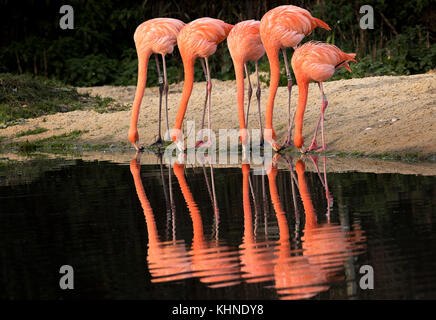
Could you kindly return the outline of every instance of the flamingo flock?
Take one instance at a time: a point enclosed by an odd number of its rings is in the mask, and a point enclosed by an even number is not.
[[[128,135],[129,140],[138,152],[141,149],[138,144],[139,138],[137,126],[141,102],[146,84],[148,62],[151,55],[155,53],[159,82],[159,125],[158,140],[151,145],[160,148],[164,146],[161,134],[161,121],[162,97],[165,96],[166,123],[169,132],[167,99],[168,95],[168,84],[165,60],[165,55],[172,52],[177,43],[183,63],[185,79],[181,99],[171,137],[180,151],[185,149],[181,129],[194,83],[194,64],[197,58],[200,59],[206,80],[206,93],[202,121],[202,129],[204,129],[206,110],[208,117],[208,130],[211,130],[211,101],[212,83],[208,58],[215,53],[217,46],[227,38],[227,43],[235,69],[237,88],[237,100],[240,130],[240,137],[243,150],[247,148],[247,125],[252,89],[247,66],[247,62],[251,61],[255,63],[257,78],[257,98],[262,144],[264,139],[277,152],[292,146],[291,132],[295,120],[294,146],[304,153],[311,151],[318,152],[326,150],[324,131],[324,113],[328,103],[322,83],[330,78],[338,68],[344,67],[350,71],[349,62],[356,62],[354,53],[345,53],[335,46],[327,43],[311,41],[300,46],[300,42],[317,27],[330,30],[329,26],[323,21],[312,16],[308,10],[292,5],[282,5],[267,12],[260,21],[250,20],[240,22],[234,26],[221,20],[206,17],[195,20],[186,24],[180,20],[168,18],[158,18],[149,20],[139,25],[135,32],[134,37],[138,58],[138,79]],[[278,87],[280,74],[279,51],[283,54],[288,82],[288,132],[283,144],[277,143],[273,123],[274,102]],[[321,113],[312,142],[307,150],[304,146],[302,134],[304,113],[307,101],[308,85],[312,81],[318,82],[322,97]],[[262,126],[258,61],[266,53],[269,61],[271,77],[265,116],[265,131]],[[291,121],[291,100],[292,80],[286,52],[287,47],[294,48],[294,53],[291,62],[299,90],[298,105]],[[246,115],[244,109],[244,70],[248,81],[248,102]],[[195,147],[210,146],[211,142],[210,138],[205,142],[204,137],[196,143]],[[319,127],[321,125],[322,146],[318,147],[316,140]],[[158,55],[162,55],[163,67],[163,79],[160,71]]]

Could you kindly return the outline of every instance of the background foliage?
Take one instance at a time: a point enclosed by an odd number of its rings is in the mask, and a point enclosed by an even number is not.
[[[289,1],[267,0],[216,1],[182,0],[150,1],[124,0],[72,0],[68,2],[74,9],[75,30],[62,30],[59,26],[61,2],[52,0],[31,1],[0,0],[0,72],[27,73],[46,76],[77,86],[89,86],[106,84],[125,85],[135,85],[137,76],[137,61],[133,35],[136,27],[145,20],[156,17],[172,17],[188,22],[203,16],[219,18],[233,24],[243,20],[252,19],[260,20],[265,12],[279,5],[291,3],[308,9],[315,16],[327,22],[333,30],[329,32],[317,29],[304,41],[316,39],[335,44],[345,51],[357,53],[359,63],[353,65],[351,74],[343,70],[335,75],[334,79],[378,75],[388,75],[411,74],[427,72],[436,66],[435,26],[436,14],[434,1],[426,0],[395,1],[391,0],[305,0]],[[213,77],[223,80],[234,79],[234,70],[225,42],[210,59]],[[372,31],[359,29],[360,6],[365,4],[373,5],[375,18],[375,27]],[[183,70],[178,51],[167,58],[169,82],[183,80]],[[148,86],[157,85],[155,64],[152,59],[149,68]],[[261,62],[261,71],[270,70],[265,56]],[[199,66],[196,70],[196,80],[203,79],[202,70]],[[280,84],[287,83],[284,74]]]

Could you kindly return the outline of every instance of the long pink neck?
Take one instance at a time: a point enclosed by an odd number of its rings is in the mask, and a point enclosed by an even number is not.
[[[307,102],[309,81],[301,81],[298,83],[299,93],[298,102],[295,119],[295,126],[294,143],[297,148],[302,148],[304,141],[302,135],[303,124],[304,118],[304,114]]]
[[[140,108],[146,85],[148,61],[152,53],[151,50],[149,50],[141,54],[138,54],[138,75],[136,91],[132,109],[130,128],[134,128],[137,129],[137,126]]]
[[[268,57],[270,65],[270,82],[268,99],[266,108],[265,121],[265,129],[272,129],[272,124],[274,104],[275,97],[279,83],[280,71],[279,58],[278,53],[279,55],[279,48],[270,48],[267,52]]]
[[[203,225],[201,216],[199,208],[194,199],[187,182],[184,173],[184,165],[182,164],[175,163],[173,170],[180,186],[182,193],[189,210],[191,217],[193,225],[193,235],[194,233],[193,242],[193,247],[203,246],[205,240],[204,238]]]
[[[138,166],[136,160],[132,160],[130,166],[131,172],[134,180],[135,188],[143,210],[146,221],[147,229],[149,240],[150,245],[156,245],[159,241],[158,233],[156,224],[153,212],[149,201],[145,193],[140,174],[140,166]]]
[[[282,207],[277,187],[276,178],[278,169],[275,165],[274,167],[272,167],[268,176],[270,195],[276,215],[278,222],[279,229],[280,239],[281,244],[283,244],[287,241],[289,241],[289,230],[286,218],[286,214]]]
[[[194,65],[195,59],[191,56],[186,56],[182,55],[184,67],[184,85],[182,95],[177,114],[175,123],[174,128],[180,130],[181,128],[186,111],[190,97],[192,92],[194,80]]]

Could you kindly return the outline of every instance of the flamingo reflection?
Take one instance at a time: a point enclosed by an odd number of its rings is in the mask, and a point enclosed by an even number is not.
[[[142,182],[140,174],[140,159],[136,157],[130,163],[130,170],[134,180],[135,188],[143,210],[146,221],[148,237],[148,250],[147,261],[152,278],[152,282],[162,282],[179,280],[191,277],[191,261],[187,252],[185,244],[183,240],[176,241],[175,238],[171,241],[165,242],[160,241],[154,215],[149,201],[146,195]]]
[[[296,299],[309,298],[329,288],[326,284],[327,281],[325,272],[317,265],[311,264],[309,259],[298,250],[293,252],[291,248],[289,230],[286,214],[283,210],[277,188],[276,179],[278,169],[277,165],[278,155],[270,166],[268,176],[269,186],[271,199],[276,215],[279,228],[278,253],[277,259],[275,260],[274,271],[275,287],[281,299]]]
[[[206,240],[204,234],[202,218],[200,212],[188,185],[185,177],[183,164],[175,163],[173,170],[178,182],[189,211],[193,226],[193,237],[192,246],[190,253],[192,264],[191,266],[195,276],[200,278],[201,282],[208,284],[209,287],[214,288],[235,285],[240,283],[240,271],[239,258],[236,251],[232,248],[223,244],[219,241],[210,240]],[[212,191],[215,195],[215,189],[212,179]],[[216,203],[214,200],[214,212],[217,213]]]
[[[300,195],[302,200],[306,219],[304,234],[302,238],[303,253],[308,257],[311,264],[318,266],[326,276],[329,282],[343,278],[336,275],[343,270],[345,260],[350,256],[359,254],[364,247],[361,243],[365,238],[359,225],[355,223],[353,231],[346,232],[343,226],[329,222],[329,218],[327,223],[318,223],[316,213],[311,198],[310,191],[305,178],[305,163],[300,159],[296,164],[296,170]],[[326,158],[323,156],[324,168],[324,179],[320,177],[317,161],[317,157],[311,157],[319,176],[325,187],[328,212],[327,216],[330,218],[330,206],[333,200],[328,190],[327,181],[327,177],[325,169]]]
[[[144,190],[140,174],[140,162],[137,157],[131,161],[130,168],[139,200],[143,209],[148,231],[148,252],[147,259],[153,282],[162,282],[179,280],[196,277],[210,288],[226,287],[239,284],[243,281],[250,283],[272,282],[275,289],[281,299],[296,299],[311,298],[330,288],[332,282],[339,280],[350,257],[360,254],[364,249],[363,243],[365,238],[358,224],[353,225],[352,231],[347,231],[348,226],[330,222],[330,212],[333,202],[333,198],[328,189],[326,170],[326,160],[323,156],[324,176],[319,172],[317,156],[309,158],[314,165],[319,178],[324,189],[327,209],[327,218],[325,222],[319,222],[305,174],[305,156],[296,162],[294,171],[292,157],[276,155],[268,169],[267,176],[270,196],[278,227],[278,238],[268,239],[267,231],[271,224],[265,223],[264,238],[257,229],[258,213],[262,207],[257,200],[263,201],[264,217],[268,215],[267,197],[262,175],[262,193],[257,197],[253,187],[249,164],[242,164],[242,199],[244,223],[242,242],[237,249],[227,245],[219,236],[219,212],[212,164],[210,167],[210,180],[204,165],[205,188],[208,192],[214,215],[214,229],[210,235],[205,232],[201,213],[187,182],[184,165],[177,162],[168,171],[168,185],[165,181],[162,166],[161,173],[167,206],[167,231],[171,220],[173,222],[172,237],[168,231],[164,242],[160,240],[153,212]],[[173,171],[188,209],[193,228],[193,237],[191,247],[187,247],[184,240],[176,240],[175,225],[175,208],[171,181]],[[290,232],[287,215],[282,205],[277,185],[278,163],[283,160],[287,164],[291,177],[290,181],[292,196],[291,201],[295,216],[295,233]],[[298,201],[298,191],[302,201],[304,216],[299,214]],[[252,212],[252,202],[254,206],[254,218]],[[300,236],[300,227],[304,235]]]
[[[242,277],[249,283],[268,281],[273,279],[273,266],[272,262],[275,258],[274,251],[274,242],[272,241],[256,242],[256,235],[253,226],[253,221],[250,198],[250,191],[254,198],[254,193],[250,181],[250,164],[242,164],[243,186],[243,200],[244,222],[244,232],[243,241],[240,247],[241,271],[244,272]]]

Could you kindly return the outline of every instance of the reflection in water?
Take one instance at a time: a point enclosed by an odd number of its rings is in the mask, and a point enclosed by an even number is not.
[[[318,157],[309,157],[315,167],[325,195],[327,207],[326,222],[319,222],[305,175],[305,157],[295,162],[295,172],[292,158],[288,156],[282,157],[276,155],[267,171],[270,200],[275,213],[278,236],[276,241],[270,239],[268,230],[272,225],[267,220],[268,207],[265,183],[265,179],[261,176],[261,194],[254,188],[249,164],[242,164],[242,203],[244,224],[243,235],[238,249],[227,245],[225,240],[219,238],[219,212],[212,164],[210,167],[210,181],[204,166],[205,189],[208,193],[213,211],[214,229],[210,236],[204,232],[202,216],[185,177],[185,169],[183,164],[176,163],[168,171],[168,186],[161,166],[161,175],[165,198],[167,203],[168,223],[172,222],[172,240],[160,241],[154,215],[141,181],[139,158],[131,160],[130,168],[134,181],[137,194],[143,208],[148,232],[148,263],[153,282],[166,282],[196,277],[210,288],[225,287],[243,283],[265,283],[265,287],[274,287],[280,299],[294,299],[309,298],[329,289],[332,283],[343,279],[341,275],[352,257],[364,252],[366,239],[359,225],[355,224],[351,227],[330,222],[330,209],[333,203],[333,198],[329,191],[326,173],[326,158],[322,156],[324,171],[323,178],[318,169]],[[175,226],[175,207],[173,199],[172,170],[174,174],[189,212],[192,224],[193,238],[189,249],[183,239],[177,240]],[[283,163],[289,168],[292,196],[281,195],[284,199],[289,199],[294,211],[284,212],[276,181],[279,161]],[[291,214],[295,217],[295,229],[291,235],[288,223]],[[263,209],[265,228],[258,228],[259,214]],[[301,199],[304,215],[300,215],[297,198]],[[303,219],[303,229],[300,233],[300,223]],[[252,204],[254,209],[255,217],[253,217]]]
[[[206,240],[204,233],[202,219],[197,205],[186,181],[184,173],[184,164],[174,163],[174,171],[180,186],[184,198],[189,210],[193,227],[193,236],[192,247],[189,253],[191,257],[193,276],[200,277],[201,282],[209,284],[210,287],[218,287],[238,284],[240,278],[239,259],[233,248],[231,248],[220,242],[218,238],[210,240]],[[219,214],[216,206],[215,197],[213,195],[213,204],[215,216]],[[214,184],[212,184],[212,192],[215,196]],[[213,170],[211,167],[211,174],[213,178]],[[219,237],[216,231],[214,236]]]
[[[148,239],[148,254],[147,258],[150,272],[152,276],[152,282],[158,282],[178,280],[191,277],[191,264],[190,260],[187,256],[186,246],[183,240],[175,240],[164,242],[160,241],[153,212],[144,190],[140,174],[140,165],[139,160],[135,158],[130,162],[130,168],[134,181],[137,194],[144,212],[147,227]]]
[[[255,200],[253,188],[250,178],[250,167],[247,163],[242,165],[243,185],[243,199],[244,221],[244,232],[243,241],[240,247],[241,270],[245,273],[241,276],[249,283],[273,280],[273,267],[272,262],[275,258],[274,251],[274,241],[256,241],[256,234],[252,215],[250,198],[250,194],[252,195],[253,201]],[[255,224],[258,219],[254,219]]]

